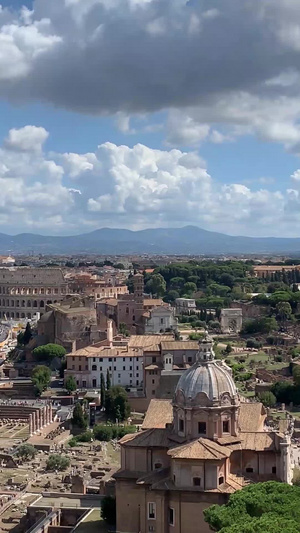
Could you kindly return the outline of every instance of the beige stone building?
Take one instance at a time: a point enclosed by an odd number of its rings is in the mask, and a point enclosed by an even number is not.
[[[77,350],[95,342],[97,342],[106,337],[106,331],[101,331],[97,321],[97,316],[93,297],[85,297],[77,295],[68,295],[60,302],[47,304],[45,312],[38,322],[38,335],[42,337],[44,343],[56,343],[65,347],[67,351]]]
[[[44,314],[46,305],[62,300],[66,296],[68,289],[67,283],[64,278],[63,271],[59,268],[40,268],[18,267],[12,267],[8,268],[0,268],[0,318],[4,318],[17,320],[23,318],[31,318],[37,313]]]
[[[211,339],[207,337],[199,346],[196,362],[184,372],[178,383],[173,400],[152,400],[144,421],[143,430],[138,433],[125,436],[121,441],[121,469],[115,474],[117,506],[117,531],[121,533],[209,533],[210,529],[204,520],[203,510],[214,503],[222,504],[226,502],[230,494],[252,482],[271,480],[290,482],[290,466],[289,462],[290,436],[266,430],[264,409],[261,403],[242,403],[228,367],[215,359]]]

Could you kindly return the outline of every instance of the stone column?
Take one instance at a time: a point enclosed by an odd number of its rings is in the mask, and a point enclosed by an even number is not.
[[[39,431],[41,427],[40,416],[40,412],[39,408],[36,412],[37,422],[37,430]]]
[[[53,421],[53,411],[52,404],[50,404],[50,423],[54,422]]]
[[[286,482],[284,483],[292,484],[292,477],[291,454],[291,440],[289,436],[290,435],[285,435],[284,439],[283,440],[280,444],[280,451],[281,455],[280,459],[281,467],[281,481]]]
[[[33,427],[32,414],[30,414],[29,417],[29,436],[32,436],[33,432]]]
[[[32,434],[35,434],[36,429],[35,420],[35,414],[34,412],[30,415],[32,418]]]
[[[48,404],[46,407],[46,417],[47,425],[51,424],[50,423],[50,409]]]
[[[43,422],[44,428],[47,424],[47,413],[46,406],[44,406],[43,409]]]

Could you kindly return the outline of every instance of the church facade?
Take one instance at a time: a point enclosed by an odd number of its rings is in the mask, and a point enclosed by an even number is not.
[[[253,482],[272,480],[290,482],[290,436],[266,430],[265,423],[266,414],[262,404],[241,402],[229,368],[220,361],[215,360],[212,339],[206,337],[199,345],[196,362],[180,377],[172,403],[168,400],[152,400],[148,409],[141,432],[125,436],[121,441],[121,469],[115,474],[117,506],[117,531],[124,533],[206,533],[210,531],[204,519],[203,510],[214,503],[225,504],[230,494]]]

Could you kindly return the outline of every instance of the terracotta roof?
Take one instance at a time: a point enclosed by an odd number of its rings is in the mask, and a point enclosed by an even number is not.
[[[275,433],[267,432],[256,432],[250,433],[244,433],[240,435],[241,439],[241,445],[238,445],[240,450],[241,446],[245,450],[261,451],[268,450],[275,450]]]
[[[155,364],[151,364],[147,366],[146,365],[145,370],[156,370],[162,368],[159,365]]]
[[[152,352],[156,352],[160,353],[160,344],[153,344],[149,346],[148,346],[144,349],[144,353]]]
[[[107,348],[103,346],[97,346],[91,345],[68,354],[66,357],[82,357],[80,356],[89,357],[98,357],[102,358],[107,357],[142,357],[142,351],[124,349],[124,347],[119,347]]]
[[[155,428],[139,432],[140,433],[126,435],[119,441],[121,445],[132,447],[149,447],[170,448],[169,431],[166,429]]]
[[[162,335],[156,334],[158,335],[152,334],[154,335],[132,335],[129,339],[128,346],[131,348],[138,347],[143,348],[147,348],[155,344],[157,345],[158,343],[172,339],[174,337],[171,335]]]
[[[158,306],[163,304],[163,300],[161,299],[154,299],[148,298],[150,299],[144,299],[143,303],[145,307],[146,306]]]
[[[261,431],[263,428],[264,421],[266,417],[265,410],[262,403],[256,402],[254,403],[241,403],[240,407],[239,420],[239,427],[242,432],[250,432]]]
[[[165,428],[167,424],[172,423],[173,419],[173,409],[171,400],[152,399],[147,410],[145,418],[142,427],[143,430],[153,428]]]
[[[161,342],[161,346],[162,350],[196,350],[196,352],[199,348],[198,342],[196,341],[171,341],[168,339],[167,341],[163,341]]]
[[[101,303],[105,303],[110,305],[113,306],[117,306],[118,302],[118,300],[114,298],[99,298],[101,299],[97,299],[97,302],[101,304]]]
[[[208,439],[204,438],[200,438],[196,440],[169,450],[168,455],[172,455],[172,458],[179,459],[195,459],[216,460],[220,460],[230,456],[231,450],[221,446],[214,442]]]

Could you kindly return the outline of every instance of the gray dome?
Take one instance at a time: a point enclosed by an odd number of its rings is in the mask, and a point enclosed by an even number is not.
[[[175,395],[175,403],[184,405],[189,404],[201,406],[215,404],[232,404],[237,397],[237,390],[234,381],[226,367],[213,359],[208,361],[198,361],[181,376],[177,385]]]

